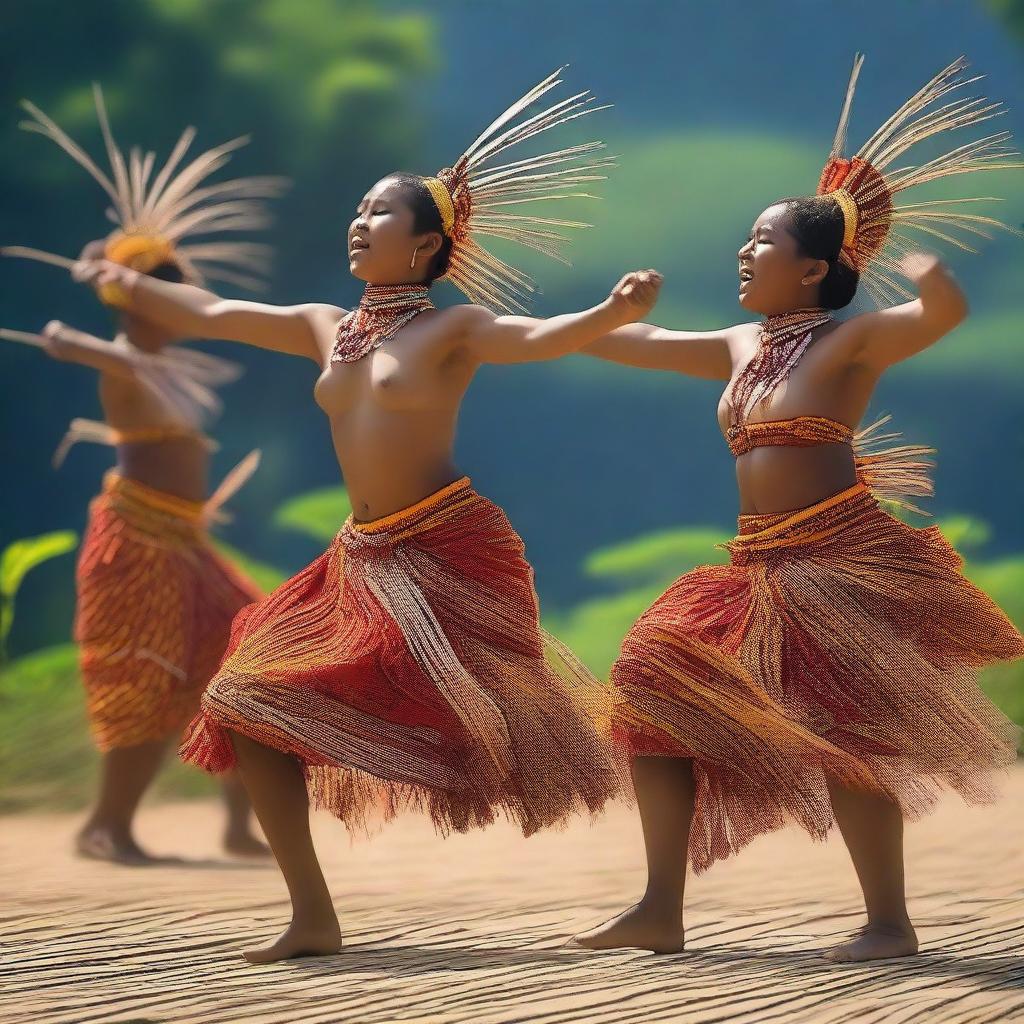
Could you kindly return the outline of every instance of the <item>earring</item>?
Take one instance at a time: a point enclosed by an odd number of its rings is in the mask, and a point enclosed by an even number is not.
[[[415,267],[418,255],[418,250],[414,250],[413,255],[410,264],[410,269],[415,269]]]

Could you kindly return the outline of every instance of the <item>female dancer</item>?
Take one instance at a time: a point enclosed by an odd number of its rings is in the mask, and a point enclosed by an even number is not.
[[[217,406],[207,386],[237,377],[232,363],[170,346],[179,336],[126,309],[120,315],[121,336],[112,344],[51,322],[44,334],[49,355],[97,369],[104,423],[75,419],[58,453],[58,462],[73,442],[86,439],[116,446],[117,468],[105,476],[103,492],[91,504],[88,525],[78,564],[75,632],[92,734],[103,756],[100,787],[92,812],[76,839],[79,854],[135,865],[153,862],[132,835],[135,812],[169,748],[197,710],[202,689],[216,669],[226,647],[234,614],[261,596],[256,586],[214,552],[205,532],[209,519],[254,466],[252,457],[205,503],[211,443],[201,432],[199,413]],[[200,281],[200,271],[248,283],[253,279],[244,271],[259,264],[261,247],[241,242],[180,243],[196,233],[259,226],[266,218],[258,199],[279,193],[281,179],[249,178],[204,187],[204,180],[225,163],[241,139],[200,154],[174,175],[196,133],[187,128],[166,164],[149,184],[155,156],[132,151],[127,164],[111,135],[101,93],[95,89],[96,108],[111,165],[109,177],[44,112],[26,102],[32,120],[24,126],[51,138],[94,177],[111,199],[117,228],[105,241],[87,245],[83,257],[98,257],[155,279]],[[250,831],[251,808],[241,781],[232,773],[223,781],[228,815],[224,848],[238,855],[265,855],[270,851]],[[70,260],[16,247],[3,252],[71,266]]]
[[[1009,164],[1006,132],[968,143],[922,165],[888,170],[919,139],[994,116],[999,106],[965,98],[932,107],[963,84],[964,61],[953,63],[904,105],[851,160],[840,156],[860,61],[857,57],[835,142],[815,197],[781,200],[762,212],[739,253],[739,302],[766,319],[706,334],[671,332],[641,324],[622,329],[586,348],[601,359],[729,381],[718,415],[737,465],[741,512],[730,565],[699,568],[678,580],[634,625],[611,672],[620,700],[615,725],[630,752],[649,865],[647,890],[638,905],[575,941],[589,948],[632,946],[667,952],[683,948],[682,902],[687,858],[697,872],[793,819],[818,838],[838,822],[863,890],[868,926],[828,955],[838,961],[913,955],[919,947],[904,901],[902,822],[928,811],[944,788],[975,802],[991,796],[989,776],[1015,758],[1015,729],[977,688],[977,668],[1024,655],[1024,640],[1000,610],[960,574],[960,559],[935,527],[914,530],[883,510],[878,499],[930,492],[919,448],[864,451],[876,428],[854,433],[883,370],[937,342],[963,319],[967,307],[958,287],[937,260],[913,252],[893,228],[907,226],[954,241],[956,228],[983,233],[997,221],[960,212],[956,199],[894,207],[893,194],[925,180]],[[759,729],[768,742],[751,743],[732,698],[752,686],[782,705],[791,719],[851,754],[867,769],[867,782],[844,783],[820,758],[806,761],[796,788],[775,785],[776,764],[786,752],[771,745],[773,727]],[[898,272],[919,292],[915,300],[834,323],[831,312],[850,303],[861,279],[877,299],[912,298],[895,279]]]
[[[367,285],[355,311],[320,304],[280,307],[230,301],[194,287],[154,281],[107,262],[86,263],[75,272],[79,280],[122,289],[132,310],[176,330],[239,341],[313,359],[321,370],[314,396],[327,415],[354,512],[326,553],[267,598],[236,617],[227,656],[208,688],[182,751],[185,759],[216,772],[238,764],[290,892],[292,923],[272,945],[245,953],[253,963],[339,950],[339,924],[309,835],[308,802],[327,808],[356,830],[410,805],[424,809],[441,832],[485,825],[503,812],[529,834],[583,807],[596,812],[617,789],[621,776],[595,723],[607,715],[607,690],[539,627],[537,601],[521,541],[500,509],[476,492],[454,466],[452,451],[458,408],[479,365],[557,358],[651,309],[661,281],[653,271],[626,275],[603,303],[582,312],[541,320],[513,315],[530,281],[478,244],[477,233],[517,240],[557,256],[564,221],[504,212],[507,205],[576,194],[575,186],[598,177],[605,163],[591,160],[595,142],[497,166],[486,166],[509,147],[593,109],[585,92],[517,121],[517,116],[559,83],[556,73],[539,84],[492,124],[452,167],[431,178],[392,173],[373,186],[360,203],[347,237],[350,272]],[[437,311],[428,299],[430,283],[446,274],[475,303]]]

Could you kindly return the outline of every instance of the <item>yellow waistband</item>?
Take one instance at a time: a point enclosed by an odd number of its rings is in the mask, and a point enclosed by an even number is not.
[[[153,510],[191,522],[200,522],[204,516],[205,503],[188,500],[156,489],[124,476],[115,470],[109,470],[104,476],[103,481],[104,493],[122,495],[130,501],[135,501]]]
[[[365,522],[356,521],[350,514],[345,525],[356,531],[369,533],[394,527],[415,515],[436,506],[452,495],[463,489],[470,488],[470,477],[463,476],[412,505],[383,517]]]
[[[763,529],[745,533],[740,533],[728,544],[741,546],[753,543],[760,545],[770,543],[773,538],[788,531],[793,527],[856,497],[862,494],[870,494],[868,487],[862,483],[858,483],[813,505],[788,513],[780,513],[784,518]],[[755,514],[739,515],[738,522],[741,530],[743,525],[772,514]],[[835,531],[835,527],[822,532],[822,537]],[[777,543],[782,544],[787,542],[786,538],[780,538]],[[806,539],[815,539],[816,535]]]

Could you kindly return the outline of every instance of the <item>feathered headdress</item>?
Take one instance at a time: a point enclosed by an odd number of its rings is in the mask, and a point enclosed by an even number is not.
[[[1006,112],[1002,103],[962,96],[937,106],[944,97],[979,80],[981,76],[963,77],[969,63],[962,57],[950,64],[903,104],[850,159],[843,156],[852,101],[864,55],[857,54],[830,155],[822,173],[816,194],[834,199],[843,213],[845,229],[841,258],[860,273],[870,297],[881,305],[913,296],[898,280],[900,254],[918,246],[913,236],[904,233],[905,229],[921,232],[969,251],[974,251],[964,234],[992,238],[992,229],[1016,231],[994,218],[962,211],[959,205],[988,200],[993,197],[945,199],[899,205],[894,204],[896,194],[928,181],[976,171],[1024,167],[1016,158],[1019,154],[1007,146],[1012,134],[1003,130],[963,144],[923,163],[892,166],[914,145],[940,133],[983,123]]]
[[[232,152],[248,142],[248,137],[237,138],[193,157],[181,166],[197,132],[191,127],[185,128],[162,168],[154,175],[156,155],[133,147],[126,157],[113,138],[101,89],[94,84],[94,100],[110,167],[109,175],[43,111],[27,100],[21,104],[31,117],[20,126],[49,138],[90,174],[112,201],[107,216],[117,226],[105,243],[105,258],[147,274],[165,263],[175,265],[189,282],[201,283],[208,278],[232,282],[248,288],[259,288],[269,258],[270,247],[245,241],[189,241],[199,235],[259,229],[269,222],[263,200],[280,195],[289,182],[281,177],[250,177],[203,184],[229,161]],[[26,256],[52,262],[67,262],[36,250],[16,248],[4,250],[5,254]]]
[[[613,165],[609,159],[591,159],[591,154],[604,147],[602,142],[589,142],[494,166],[493,160],[508,149],[553,128],[607,107],[593,106],[594,98],[585,90],[531,115],[520,118],[533,104],[561,83],[561,68],[535,86],[493,121],[452,166],[439,171],[435,177],[423,179],[441,215],[445,235],[453,242],[446,277],[472,301],[503,313],[523,312],[534,285],[528,276],[498,258],[475,239],[482,235],[519,242],[567,264],[562,249],[570,239],[560,229],[590,227],[582,222],[537,216],[521,210],[526,204],[557,199],[596,198],[577,187],[606,176],[601,172]]]

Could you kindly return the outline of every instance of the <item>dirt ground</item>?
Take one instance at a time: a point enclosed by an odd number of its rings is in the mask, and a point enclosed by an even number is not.
[[[589,954],[559,947],[574,931],[609,916],[639,896],[643,878],[639,829],[631,811],[621,806],[594,826],[580,820],[568,830],[523,840],[508,826],[440,841],[415,817],[393,824],[373,840],[351,843],[339,823],[318,816],[315,831],[346,934],[347,951],[336,957],[251,968],[239,956],[238,948],[272,936],[285,924],[285,894],[275,867],[228,862],[218,852],[219,809],[214,802],[153,806],[141,814],[139,837],[155,851],[188,857],[181,865],[131,869],[77,860],[69,853],[74,817],[39,815],[0,818],[3,937],[0,947],[0,1020],[5,1024],[178,1022],[276,1024],[438,1024],[732,1022],[972,1022],[1024,1021],[1024,768],[1015,770],[1001,804],[969,810],[952,798],[932,817],[908,828],[908,867],[911,907],[922,944],[921,956],[880,965],[832,965],[819,952],[861,923],[854,877],[838,837],[818,846],[794,831],[769,837],[690,884],[687,953],[669,958],[637,952]]]

